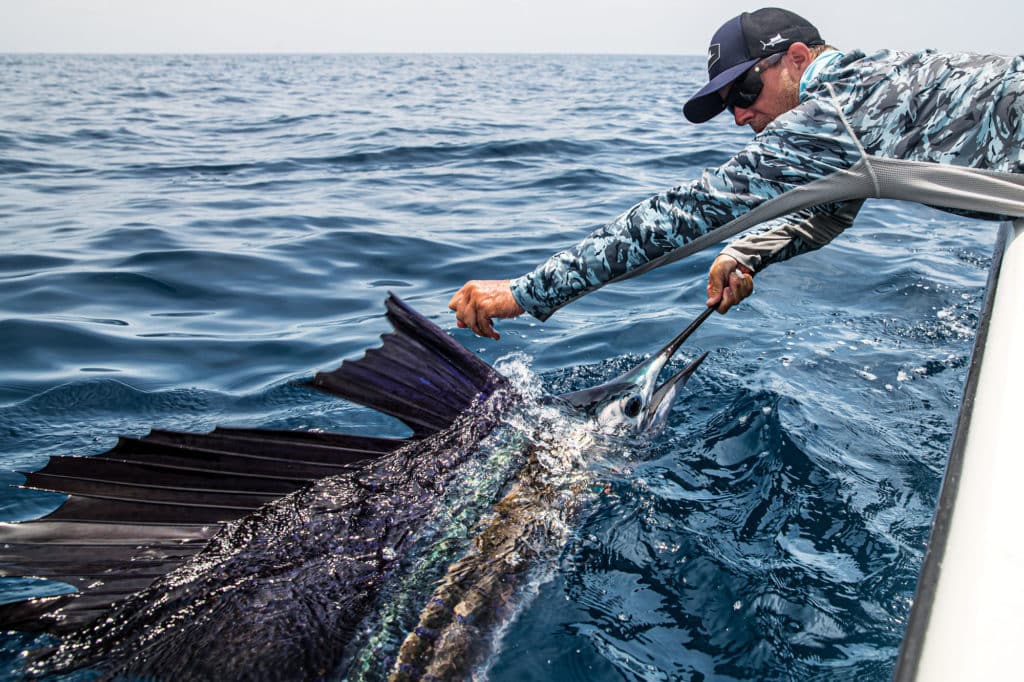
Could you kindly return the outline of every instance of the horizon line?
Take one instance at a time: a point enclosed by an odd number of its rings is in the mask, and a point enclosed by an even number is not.
[[[687,57],[704,58],[703,54],[685,54],[669,52],[568,52],[470,51],[150,51],[41,51],[0,51],[0,56],[605,56],[628,57]]]

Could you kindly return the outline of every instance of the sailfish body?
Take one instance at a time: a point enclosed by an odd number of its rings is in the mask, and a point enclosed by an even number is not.
[[[506,416],[525,400],[507,380],[393,295],[385,305],[394,331],[362,358],[316,376],[310,385],[400,418],[414,430],[410,438],[394,439],[322,433],[229,429],[200,434],[155,431],[140,439],[122,438],[114,449],[94,457],[55,457],[40,471],[27,474],[27,486],[69,494],[63,506],[40,520],[0,525],[0,575],[47,577],[74,585],[78,592],[0,605],[0,628],[57,634],[57,645],[34,652],[27,671],[40,675],[90,669],[106,675],[150,679],[309,679],[374,677],[464,676],[482,661],[484,646],[512,603],[508,598],[545,552],[558,551],[558,531],[542,511],[557,507],[566,522],[574,509],[563,500],[582,491],[577,482],[555,487],[545,481],[537,439],[508,427]],[[555,399],[561,410],[593,417],[598,428],[615,431],[655,428],[702,357],[658,387],[658,372],[704,315],[660,353],[616,381]],[[372,640],[390,625],[408,626],[408,635],[386,668],[366,662],[379,653]],[[381,605],[404,601],[409,603],[388,622]]]

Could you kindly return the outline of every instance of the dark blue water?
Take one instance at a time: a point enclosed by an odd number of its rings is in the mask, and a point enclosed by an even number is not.
[[[611,376],[667,340],[701,309],[710,251],[585,298],[543,324],[527,319],[503,322],[498,344],[457,331],[445,303],[465,279],[516,276],[646,196],[727,159],[750,135],[724,118],[699,128],[683,121],[680,105],[701,80],[698,58],[567,56],[0,56],[0,482],[2,519],[33,518],[56,506],[60,497],[8,487],[56,453],[93,454],[112,446],[116,434],[142,434],[151,427],[202,430],[225,424],[403,434],[400,424],[287,384],[377,344],[385,291],[394,291],[490,361],[521,350],[553,390],[582,387]],[[833,245],[758,275],[756,296],[726,316],[712,316],[686,350],[712,352],[649,453],[614,472],[564,552],[559,570],[510,627],[490,672],[493,680],[887,679],[905,626],[958,406],[995,228],[909,204],[876,202]],[[41,583],[0,581],[3,602],[43,592]],[[5,637],[2,669],[11,671],[24,639]]]

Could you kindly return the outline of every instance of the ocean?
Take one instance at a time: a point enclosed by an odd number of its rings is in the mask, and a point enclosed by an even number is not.
[[[5,521],[35,518],[58,506],[60,496],[17,488],[23,471],[41,468],[52,454],[92,455],[152,428],[201,431],[233,425],[405,435],[395,420],[292,385],[380,343],[386,292],[400,296],[490,363],[519,357],[550,390],[574,390],[613,376],[666,342],[700,311],[714,248],[579,300],[542,324],[528,317],[498,322],[498,343],[457,329],[446,302],[466,279],[516,277],[646,197],[726,160],[750,138],[725,115],[702,127],[686,123],[680,107],[705,76],[700,57],[459,55],[79,56],[0,55],[0,513]],[[603,472],[605,492],[586,508],[554,571],[508,625],[487,671],[490,680],[887,680],[905,628],[958,408],[997,227],[912,204],[868,202],[853,227],[820,251],[771,267],[756,277],[756,295],[724,316],[713,315],[683,349],[689,358],[711,351],[660,435],[636,458]],[[0,673],[17,678],[18,654],[33,639],[9,633],[0,639]],[[53,592],[55,586],[28,579],[2,579],[0,602]]]

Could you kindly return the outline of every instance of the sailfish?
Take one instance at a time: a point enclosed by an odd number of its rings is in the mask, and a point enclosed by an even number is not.
[[[320,372],[306,385],[398,418],[413,431],[406,439],[319,432],[224,428],[201,434],[156,430],[141,438],[121,437],[112,449],[91,457],[55,456],[40,471],[25,473],[25,486],[68,495],[60,507],[42,519],[0,525],[0,575],[41,577],[69,584],[77,591],[0,605],[0,629],[42,634],[26,658],[26,674],[49,675],[85,670],[107,677],[151,679],[460,679],[479,673],[528,582],[560,548],[590,487],[575,460],[556,477],[551,462],[570,439],[581,438],[574,455],[584,457],[607,436],[613,442],[658,431],[676,398],[707,352],[659,384],[660,371],[713,309],[708,308],[665,347],[623,375],[595,387],[558,396],[528,394],[392,294],[385,308],[392,331],[381,336],[382,345],[330,372]],[[551,432],[573,423],[572,438]]]

